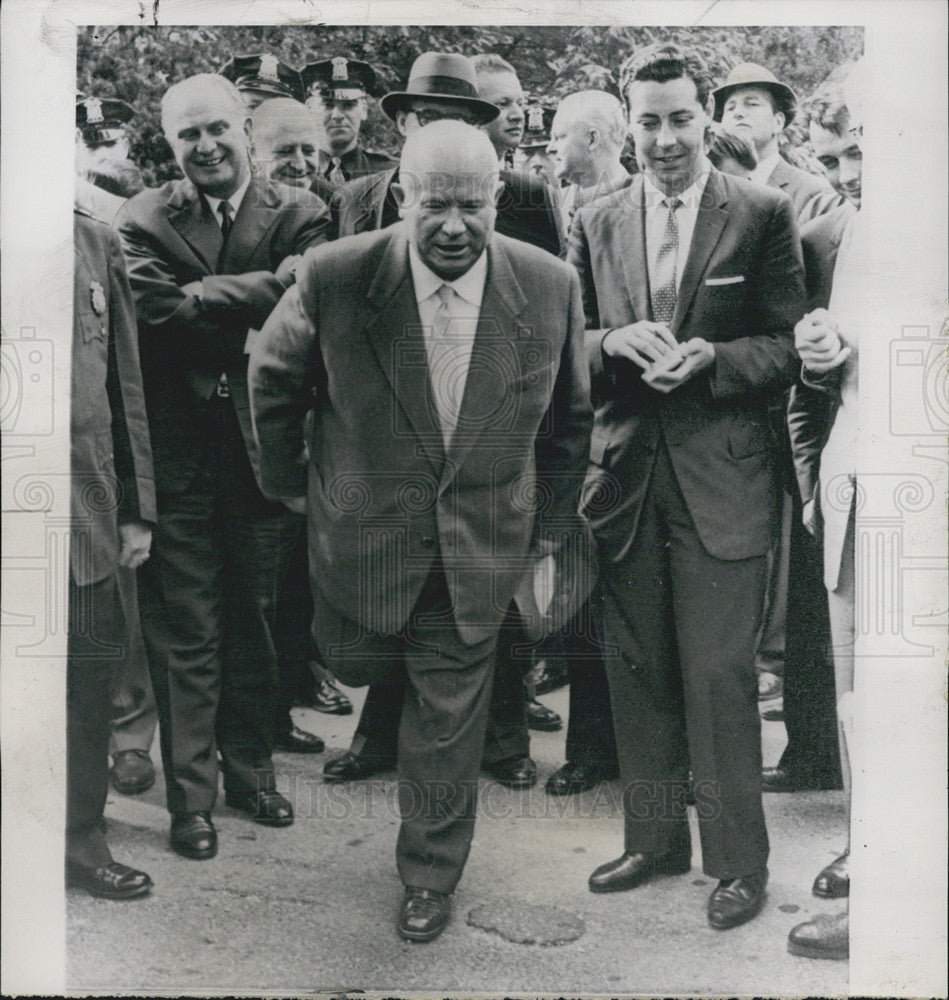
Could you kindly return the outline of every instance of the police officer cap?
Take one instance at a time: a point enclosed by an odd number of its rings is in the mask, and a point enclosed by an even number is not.
[[[531,104],[525,110],[525,125],[523,138],[519,144],[519,148],[526,149],[534,149],[547,146],[551,139],[550,131],[556,109],[538,104]]]
[[[219,73],[235,83],[239,90],[261,93],[273,97],[289,97],[302,102],[304,97],[299,73],[277,57],[270,53],[234,55],[221,69]]]
[[[92,145],[116,140],[125,134],[125,126],[135,115],[134,109],[124,101],[112,98],[83,97],[78,98],[76,105],[76,125],[86,143]]]
[[[307,97],[318,95],[328,99],[339,100],[353,100],[366,94],[376,95],[376,74],[368,63],[340,56],[306,64],[300,74]]]

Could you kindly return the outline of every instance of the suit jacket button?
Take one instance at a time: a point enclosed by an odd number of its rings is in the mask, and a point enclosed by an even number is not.
[[[433,548],[435,544],[435,539],[430,536],[423,536],[421,539],[421,543],[423,547],[428,548]]]

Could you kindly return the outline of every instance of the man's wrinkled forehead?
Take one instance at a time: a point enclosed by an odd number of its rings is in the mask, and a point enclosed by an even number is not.
[[[499,176],[498,171],[466,171],[430,170],[418,171],[411,168],[407,171],[400,168],[399,179],[404,188],[417,192],[420,198],[439,198],[459,202],[491,197]]]

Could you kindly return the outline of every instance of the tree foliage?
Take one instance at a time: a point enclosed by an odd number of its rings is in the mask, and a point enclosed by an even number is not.
[[[194,73],[217,71],[232,53],[272,52],[294,66],[341,54],[369,61],[379,74],[380,92],[402,88],[415,57],[427,50],[459,52],[469,55],[491,51],[515,65],[525,90],[534,98],[555,101],[576,90],[594,88],[617,92],[618,69],[630,51],[655,41],[670,40],[698,49],[719,81],[733,65],[746,60],[764,64],[805,98],[832,72],[861,54],[863,29],[852,27],[675,27],[585,26],[537,27],[528,25],[482,26],[442,26],[93,27],[80,29],[78,43],[77,90],[99,97],[119,97],[133,105],[138,113],[132,124],[132,155],[150,186],[180,175],[161,131],[159,108],[161,95],[169,85]],[[374,106],[362,132],[365,146],[397,153],[401,143],[394,127]],[[800,142],[800,134],[791,133],[791,146]]]

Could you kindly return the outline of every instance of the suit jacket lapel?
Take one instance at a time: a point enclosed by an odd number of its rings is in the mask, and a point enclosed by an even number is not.
[[[220,227],[210,211],[210,207],[188,180],[182,180],[175,188],[167,204],[166,210],[171,224],[185,241],[210,274],[216,271],[217,261],[223,242]]]
[[[420,440],[423,450],[439,475],[445,460],[444,447],[428,373],[427,353],[408,261],[407,241],[400,228],[394,231],[366,295],[367,299],[377,310],[365,327],[365,333],[399,403]]]
[[[619,243],[625,277],[637,320],[652,319],[649,288],[642,175],[636,175],[627,189],[629,196],[622,213],[618,215]]]
[[[504,249],[493,239],[488,248],[488,267],[481,307],[457,424],[448,451],[450,468],[457,469],[485,427],[485,416],[501,412],[509,389],[509,379],[504,379],[504,368],[500,361],[508,357],[509,346],[514,338],[516,319],[526,306],[527,301],[513,272]]]
[[[700,206],[684,271],[677,295],[671,330],[675,336],[684,317],[687,313],[700,282],[705,273],[712,253],[719,240],[728,218],[728,214],[724,207],[727,201],[720,173],[713,168],[709,175],[706,188],[700,201]]]
[[[272,225],[279,211],[279,200],[260,178],[253,178],[240,205],[227,242],[222,251],[216,269],[219,273],[228,274],[238,265],[246,271],[246,262],[251,259],[256,248]]]

